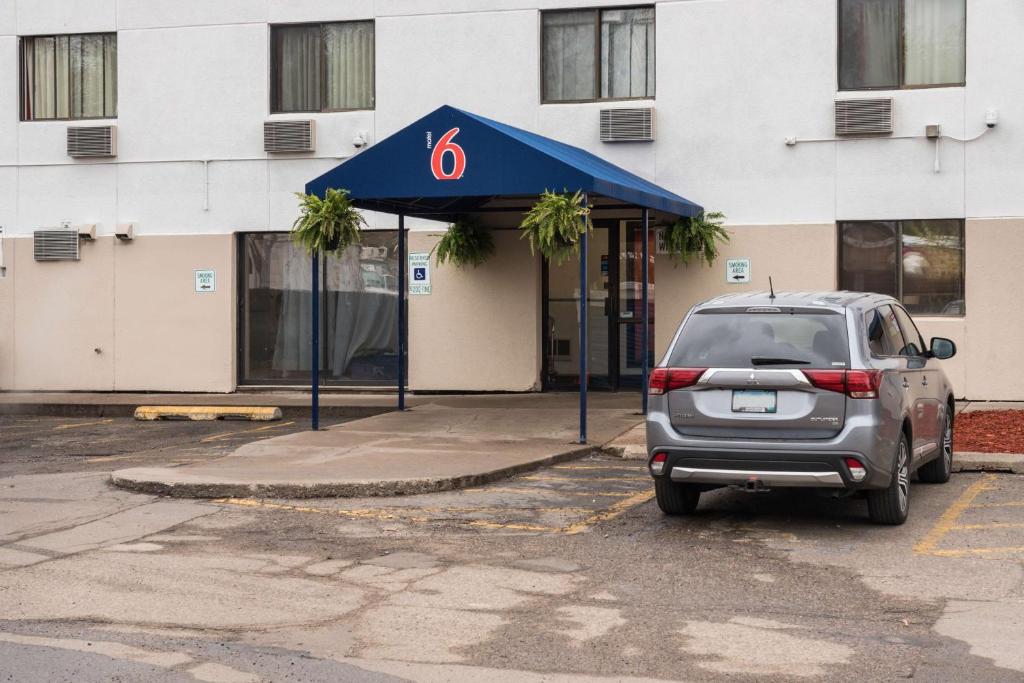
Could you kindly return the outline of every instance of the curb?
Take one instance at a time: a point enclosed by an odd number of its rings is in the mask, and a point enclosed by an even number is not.
[[[1024,474],[1024,454],[1004,453],[957,452],[953,455],[952,472],[999,472],[1019,474]]]
[[[528,462],[477,474],[425,479],[419,479],[305,483],[289,482],[267,484],[217,483],[173,483],[135,478],[128,474],[129,470],[111,473],[109,483],[119,488],[145,494],[184,498],[211,499],[234,498],[275,498],[292,499],[402,496],[446,491],[482,485],[550,465],[579,458],[594,453],[609,453],[602,446],[585,446]]]
[[[282,419],[282,410],[277,407],[253,406],[139,406],[134,413],[134,419],[140,420],[182,419],[196,421],[208,421],[220,419],[240,419],[252,421],[274,421]]]
[[[115,418],[134,417],[138,404],[108,404],[86,403],[79,404],[61,403],[24,403],[20,404],[0,404],[0,416],[33,416],[75,418]],[[370,417],[395,410],[390,407],[336,405],[320,405],[320,418],[330,417],[352,419]],[[297,418],[308,419],[311,415],[311,409],[308,404],[299,406],[280,406],[283,418],[293,419]]]

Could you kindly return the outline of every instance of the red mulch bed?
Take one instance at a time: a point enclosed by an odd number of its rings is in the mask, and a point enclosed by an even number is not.
[[[1024,453],[1024,410],[980,410],[960,413],[956,418],[954,425],[954,451],[996,453]]]

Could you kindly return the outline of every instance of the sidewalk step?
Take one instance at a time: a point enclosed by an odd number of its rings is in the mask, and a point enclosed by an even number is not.
[[[273,421],[282,419],[282,410],[277,407],[243,406],[140,406],[135,410],[134,417],[138,420],[149,420],[172,419],[200,421],[222,419],[235,419],[255,421]]]

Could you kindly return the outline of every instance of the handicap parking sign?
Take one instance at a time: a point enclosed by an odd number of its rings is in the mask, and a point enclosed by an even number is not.
[[[414,295],[427,295],[431,294],[429,253],[410,253],[408,258],[409,286],[409,294]]]

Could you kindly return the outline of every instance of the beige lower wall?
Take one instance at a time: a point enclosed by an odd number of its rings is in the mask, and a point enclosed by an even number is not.
[[[657,254],[655,258],[655,316],[656,362],[664,355],[683,317],[694,304],[717,295],[750,291],[768,291],[770,275],[777,291],[830,290],[836,287],[836,231],[834,223],[784,226],[772,225],[744,226],[728,226],[730,242],[721,246],[719,260],[712,266],[694,263],[687,265],[677,264],[668,255]],[[725,262],[731,258],[749,258],[751,262],[751,282],[747,284],[727,284]]]
[[[541,259],[531,254],[527,243],[513,230],[495,230],[496,253],[480,267],[462,269],[449,265],[439,266],[431,259],[432,292],[429,296],[409,296],[409,385],[414,390],[526,391],[539,389],[541,370]],[[441,233],[409,233],[409,252],[430,252]]]
[[[111,236],[81,242],[81,261],[35,262],[31,238],[6,239],[8,276],[0,281],[0,321],[13,320],[9,333],[0,335],[0,355],[13,360],[9,367],[0,359],[0,390],[127,390],[231,392],[235,387],[234,238],[230,235],[202,236],[141,236],[130,242],[120,242]],[[201,294],[194,292],[195,269],[216,269],[217,292]]]
[[[0,237],[0,249],[1,255],[0,266],[5,268],[0,274],[0,390],[13,386],[14,368],[15,327],[14,310],[14,278],[15,270],[14,247],[14,239]]]

